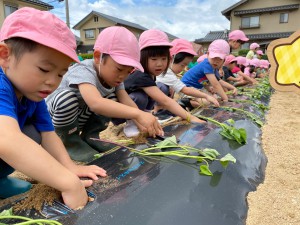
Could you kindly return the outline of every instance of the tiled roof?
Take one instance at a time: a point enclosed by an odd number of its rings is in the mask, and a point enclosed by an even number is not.
[[[276,32],[278,33],[273,33],[257,34],[252,34],[246,35],[250,40],[253,39],[257,40],[262,39],[275,39],[286,38],[290,36],[290,35],[294,33],[295,32]]]
[[[242,0],[238,2],[226,9],[221,12],[223,16],[224,15],[229,21],[230,19],[230,15],[232,10],[244,3],[248,2],[248,0]]]
[[[294,33],[292,32],[276,32],[278,33],[273,33],[255,34],[251,34],[245,35],[251,40],[265,40],[272,39],[270,40],[284,38],[291,36],[290,35]],[[211,31],[203,38],[197,39],[196,38],[195,43],[201,44],[204,43],[209,43],[217,39],[227,39],[225,34],[224,31]]]
[[[53,6],[49,4],[42,1],[36,0],[19,0],[21,1],[32,4],[41,6],[49,9],[50,10],[54,8]]]
[[[297,9],[299,8],[299,4],[295,4],[291,5],[286,5],[278,6],[263,8],[252,9],[246,10],[242,10],[234,11],[234,15],[236,16],[248,14],[259,13],[271,12],[285,10],[290,10]]]
[[[198,44],[204,43],[211,42],[217,39],[226,39],[227,37],[226,38],[226,33],[223,31],[211,31],[203,38],[197,39],[196,38],[195,43],[200,43]]]
[[[138,24],[127,21],[111,16],[98,12],[94,11],[90,12],[85,18],[78,22],[73,28],[76,29],[77,25],[78,27],[79,25],[90,17],[90,15],[97,15],[111,21],[115,22],[116,24],[123,25],[136,28],[142,30],[147,30],[147,28],[143,27]]]

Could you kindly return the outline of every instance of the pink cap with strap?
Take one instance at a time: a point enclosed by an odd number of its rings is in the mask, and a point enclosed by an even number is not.
[[[255,50],[255,49],[260,47],[260,45],[256,43],[252,43],[251,45],[250,43],[250,48],[251,50]]]
[[[184,39],[176,39],[171,42],[171,43],[173,46],[170,50],[170,55],[173,56],[181,52],[189,53],[190,54],[195,56],[196,55],[198,54],[194,51],[192,44],[188,41]]]
[[[140,50],[141,50],[147,47],[154,46],[167,46],[171,47],[172,45],[169,41],[167,34],[160,30],[156,29],[151,29],[144,31],[140,36],[139,40],[139,44]]]
[[[94,50],[98,50],[102,53],[109,54],[113,60],[122,65],[131,66],[138,69],[143,72],[144,70],[140,62],[140,53],[137,39],[134,34],[124,27],[118,26],[113,26],[104,29],[98,36],[94,46]]]
[[[62,20],[58,18],[50,12],[46,11],[42,11],[29,7],[23,7],[8,16],[4,21],[1,28],[0,35],[0,40],[1,42],[14,37],[18,37],[28,39],[38,43],[56,50],[62,53],[70,58],[74,61],[79,62],[76,52],[76,43],[75,36]]]

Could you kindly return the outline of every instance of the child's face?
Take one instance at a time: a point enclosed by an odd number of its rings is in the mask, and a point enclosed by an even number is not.
[[[39,45],[34,51],[30,52],[25,52],[18,61],[13,55],[10,55],[7,62],[7,66],[4,67],[7,76],[15,87],[15,91],[18,98],[20,98],[24,96],[33,101],[38,102],[44,99],[56,89],[59,85],[61,81],[63,76],[67,71],[69,66],[72,61],[70,58],[58,51],[45,46]]]
[[[133,70],[134,68],[131,66],[122,65],[116,62],[109,56],[104,60],[105,59],[103,59],[100,65],[100,76],[108,86],[113,87],[119,86],[128,76]]]
[[[166,69],[168,65],[168,57],[166,56],[155,56],[157,57],[152,57],[148,58],[148,69],[150,74],[154,76],[157,76],[163,73]]]
[[[212,58],[208,57],[209,62],[214,69],[218,69],[223,65],[224,61],[223,59],[216,57],[217,58]]]
[[[171,64],[171,68],[174,73],[177,74],[178,74],[183,71],[188,64],[192,61],[192,58],[190,57],[185,57],[184,60],[177,64]]]

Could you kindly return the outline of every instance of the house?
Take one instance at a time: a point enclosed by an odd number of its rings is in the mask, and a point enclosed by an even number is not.
[[[230,22],[230,30],[236,30],[238,29],[243,30],[249,39],[249,42],[243,45],[242,48],[249,48],[249,45],[254,42],[259,43],[262,49],[266,49],[268,44],[272,41],[276,39],[288,37],[296,31],[300,29],[300,25],[299,23],[300,19],[299,0],[286,0],[282,1],[276,0],[242,0],[226,9],[221,12]],[[227,39],[228,34],[230,31],[225,30],[223,31],[213,31],[207,34],[204,38],[196,39],[195,42],[203,45],[206,49],[210,42],[218,38]]]
[[[93,46],[97,37],[101,31],[107,27],[112,26],[122,26],[126,28],[136,35],[137,39],[143,31],[147,30],[147,28],[135,23],[124,20],[111,16],[101,13],[93,11],[85,17],[72,28],[80,31],[80,36],[81,42],[79,46],[78,44],[77,51],[80,53],[89,53],[93,51]],[[170,41],[176,38],[176,37],[172,35],[167,33],[168,37],[169,37]]]
[[[36,0],[0,0],[0,26],[2,26],[4,19],[9,15],[18,9],[24,7],[30,7],[35,8],[41,10],[47,10],[47,11],[52,9],[55,8],[51,5],[42,1]]]

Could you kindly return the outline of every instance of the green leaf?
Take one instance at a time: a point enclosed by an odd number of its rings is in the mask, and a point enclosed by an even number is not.
[[[200,174],[209,176],[213,176],[213,173],[210,171],[208,166],[206,165],[200,165]]]
[[[94,159],[102,158],[101,157],[105,154],[103,153],[99,153],[94,155]]]
[[[229,162],[236,163],[236,159],[229,153],[228,154],[221,158],[220,161],[221,165],[225,168],[227,168],[227,167],[229,163]]]
[[[228,119],[227,122],[232,125],[234,125],[235,121],[232,119]]]
[[[1,213],[0,211],[0,216],[12,216],[13,215],[12,208],[10,208],[10,209],[2,211]]]
[[[247,141],[247,134],[245,129],[244,128],[240,128],[239,131],[240,134],[242,139],[244,145]]]
[[[206,148],[201,151],[200,152],[203,156],[211,158],[209,159],[212,160],[213,160],[217,158],[217,156],[221,155],[220,154],[217,150],[213,149]]]
[[[157,147],[161,147],[172,146],[177,145],[177,143],[176,136],[174,135],[170,137],[169,137],[162,141],[157,143],[157,144],[154,145]]]

